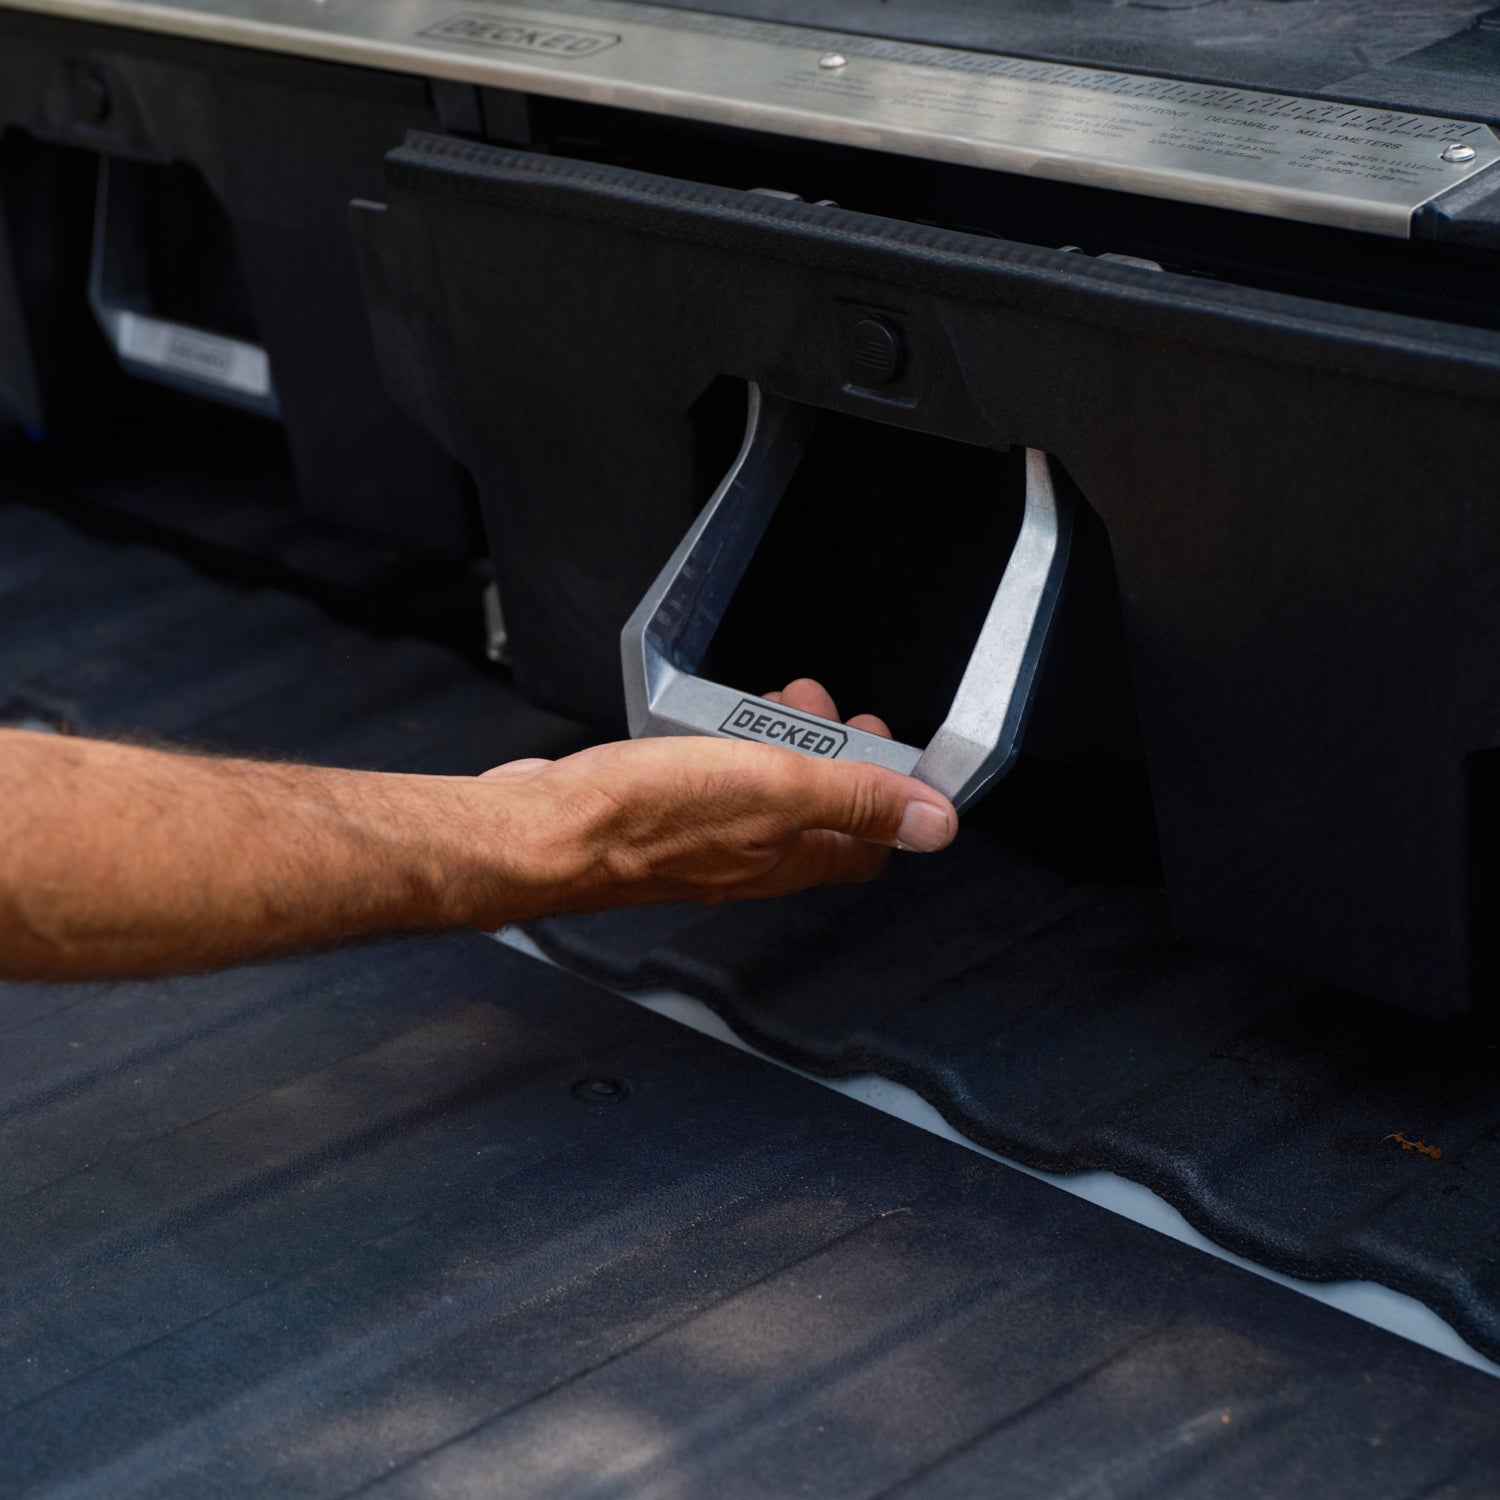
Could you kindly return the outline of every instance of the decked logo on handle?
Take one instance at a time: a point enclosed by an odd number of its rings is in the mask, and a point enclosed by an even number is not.
[[[782,746],[825,758],[836,758],[848,743],[847,733],[825,720],[804,717],[768,706],[756,700],[742,699],[720,726],[721,732],[731,736]]]

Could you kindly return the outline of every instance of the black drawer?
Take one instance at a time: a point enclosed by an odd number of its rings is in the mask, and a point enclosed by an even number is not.
[[[409,128],[434,122],[425,81],[96,26],[73,25],[8,11],[0,13],[0,417],[54,435],[118,394],[115,352],[128,372],[283,421],[303,501],[311,513],[433,552],[466,554],[472,544],[471,502],[453,462],[384,394],[375,366],[347,229],[347,202],[378,187],[383,156]]]
[[[858,685],[919,680],[899,711],[921,729],[924,673],[939,685],[970,646],[974,592],[994,585],[1014,522],[1014,449],[1050,452],[1075,483],[1096,542],[1084,549],[1029,750],[1149,784],[1174,915],[1182,931],[1252,947],[1365,993],[1441,1014],[1462,1009],[1496,988],[1494,746],[1500,743],[1500,577],[1500,343],[1485,331],[1219,283],[737,190],[419,134],[388,158],[385,203],[356,206],[356,235],[386,380],[476,478],[503,586],[520,684],[544,704],[606,724],[619,722],[618,631],[715,482],[737,436],[743,381],[825,412],[824,454],[782,541],[723,651],[740,672],[771,673],[804,640],[808,669],[852,660]],[[901,344],[900,371],[879,381],[859,364],[853,329],[872,316]],[[1130,699],[1139,718],[1145,773],[1133,745]]]

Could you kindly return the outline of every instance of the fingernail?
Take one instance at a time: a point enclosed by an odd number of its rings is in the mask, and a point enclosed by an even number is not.
[[[898,831],[897,842],[902,849],[918,852],[934,852],[946,846],[951,840],[950,815],[947,810],[931,803],[917,800],[908,803]]]

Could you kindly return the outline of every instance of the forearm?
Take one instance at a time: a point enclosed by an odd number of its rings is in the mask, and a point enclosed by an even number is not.
[[[671,900],[723,901],[777,896],[827,882],[872,879],[895,847],[935,852],[953,838],[957,817],[942,795],[906,776],[868,763],[818,761],[767,745],[710,739],[659,739],[598,746],[555,762],[517,761],[477,778],[365,773],[174,754],[122,745],[0,730],[0,978],[100,978],[197,970],[382,932],[465,925],[488,930],[548,913]]]
[[[502,920],[507,838],[503,808],[488,810],[483,871],[477,870],[470,805],[476,784],[469,779],[388,775],[170,754],[125,745],[0,732],[0,977],[83,978],[191,970],[337,942],[360,934],[448,925],[472,920],[479,883]]]

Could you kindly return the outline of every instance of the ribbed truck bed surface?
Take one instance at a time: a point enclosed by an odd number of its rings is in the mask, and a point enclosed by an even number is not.
[[[12,987],[0,994],[0,1103],[7,1210],[0,1222],[0,1492],[27,1496],[621,1496],[1492,1495],[1500,1478],[1500,1400],[1493,1381],[702,1037],[476,936],[412,940],[210,977],[108,986]]]

